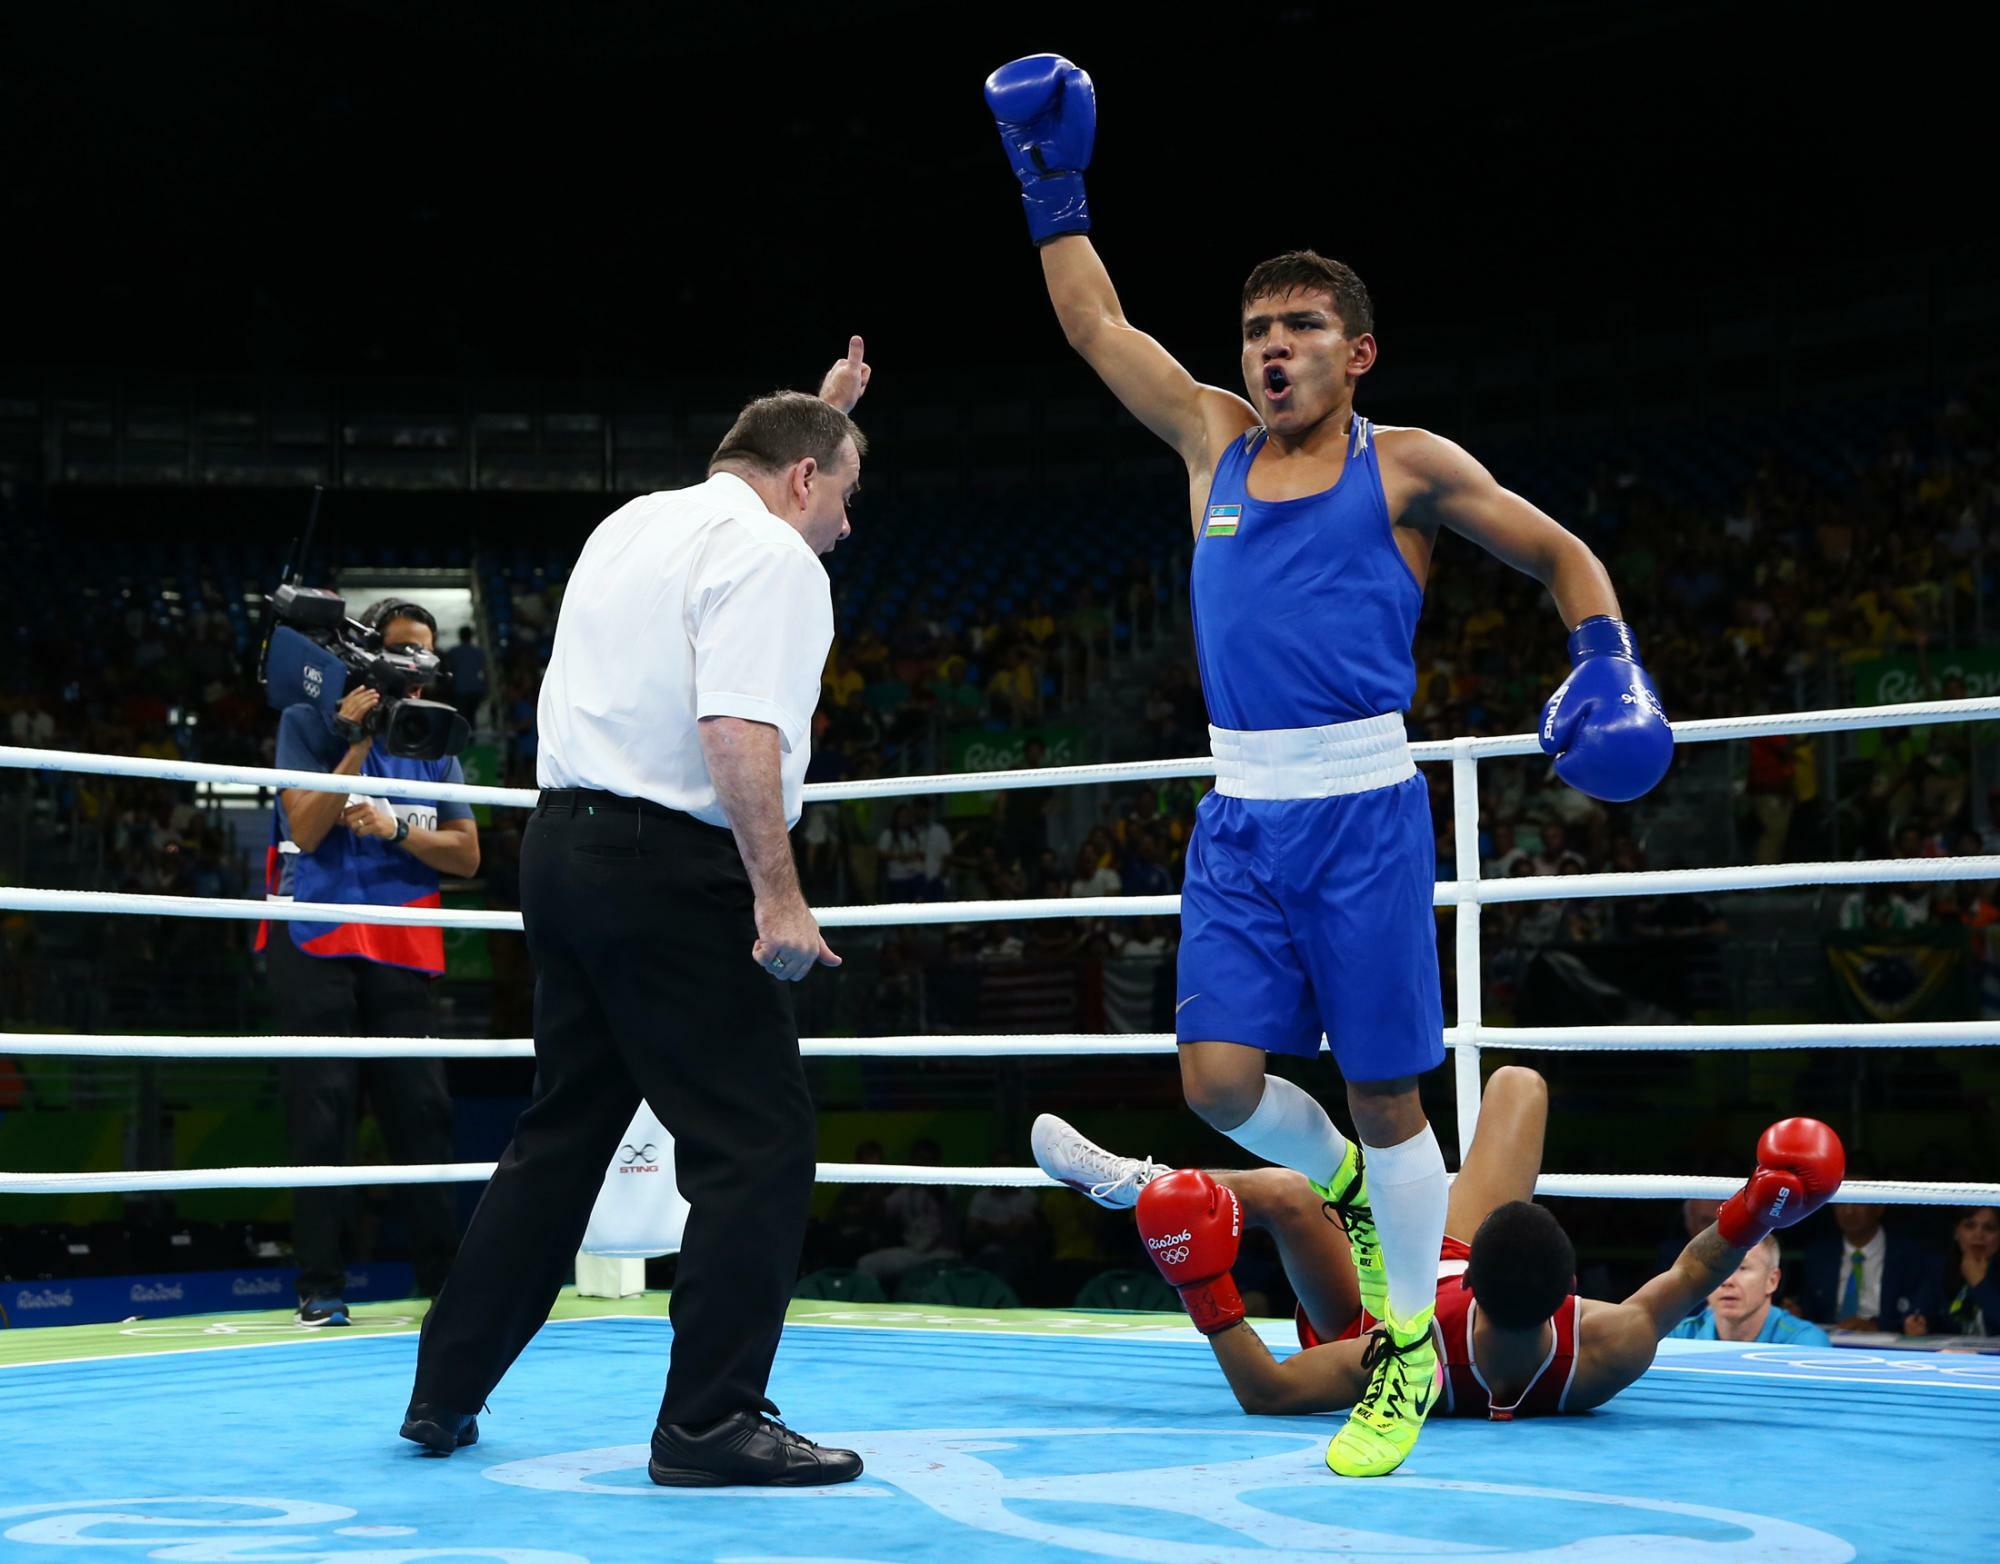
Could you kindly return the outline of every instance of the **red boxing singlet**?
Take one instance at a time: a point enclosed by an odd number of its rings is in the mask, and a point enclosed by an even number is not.
[[[1434,1317],[1445,1373],[1445,1400],[1435,1415],[1489,1418],[1503,1422],[1521,1416],[1562,1414],[1575,1370],[1581,1301],[1575,1293],[1565,1297],[1553,1316],[1553,1341],[1547,1358],[1523,1392],[1509,1406],[1495,1407],[1473,1359],[1471,1333],[1475,1304],[1472,1293],[1461,1281],[1469,1261],[1469,1246],[1448,1236],[1441,1245]],[[1364,1312],[1335,1339],[1352,1339],[1373,1330],[1378,1322]],[[1296,1316],[1301,1345],[1308,1348],[1322,1343],[1300,1308]]]

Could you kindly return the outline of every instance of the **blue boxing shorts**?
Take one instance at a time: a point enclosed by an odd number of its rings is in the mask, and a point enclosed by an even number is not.
[[[1315,1055],[1323,1031],[1346,1080],[1381,1081],[1428,1072],[1443,1062],[1443,1021],[1433,904],[1435,849],[1427,786],[1409,757],[1399,713],[1320,728],[1238,732],[1210,729],[1218,769],[1216,789],[1201,801],[1187,855],[1178,961],[1176,1033],[1179,1042],[1226,1041],[1288,1055]]]

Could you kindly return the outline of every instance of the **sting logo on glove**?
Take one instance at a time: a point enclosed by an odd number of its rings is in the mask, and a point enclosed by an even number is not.
[[[1757,1146],[1757,1167],[1742,1189],[1725,1202],[1717,1213],[1716,1228],[1724,1241],[1739,1249],[1752,1247],[1771,1231],[1794,1225],[1817,1210],[1838,1190],[1845,1173],[1845,1150],[1836,1132],[1820,1121],[1799,1117],[1783,1120],[1767,1128]]]

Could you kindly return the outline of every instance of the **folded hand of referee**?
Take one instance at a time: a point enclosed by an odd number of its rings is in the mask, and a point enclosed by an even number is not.
[[[842,960],[824,941],[814,916],[801,897],[794,897],[773,904],[760,897],[755,906],[755,920],[758,932],[751,954],[755,961],[778,980],[800,982],[817,963],[837,968]]]

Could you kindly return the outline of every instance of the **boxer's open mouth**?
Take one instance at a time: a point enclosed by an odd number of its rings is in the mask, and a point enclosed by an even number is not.
[[[1264,375],[1264,387],[1268,397],[1275,399],[1282,397],[1289,391],[1291,384],[1288,376],[1282,366],[1275,364],[1265,366]]]

